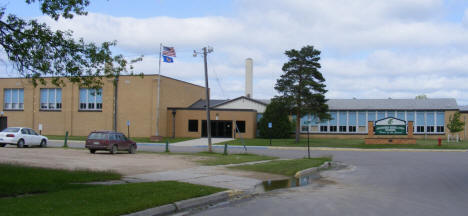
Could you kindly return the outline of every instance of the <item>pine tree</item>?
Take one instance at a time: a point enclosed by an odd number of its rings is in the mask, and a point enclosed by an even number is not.
[[[285,53],[290,60],[283,65],[282,69],[284,73],[276,82],[275,89],[281,94],[276,98],[286,104],[287,108],[292,114],[296,115],[296,142],[299,142],[300,138],[300,120],[302,115],[307,114],[311,114],[318,117],[322,120],[329,119],[328,108],[324,94],[327,92],[324,78],[322,74],[319,70],[321,66],[319,62],[321,52],[312,46],[306,46],[298,50],[293,49],[285,51]]]

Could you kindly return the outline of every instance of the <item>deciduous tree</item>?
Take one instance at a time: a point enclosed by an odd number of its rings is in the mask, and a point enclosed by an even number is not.
[[[99,88],[102,84],[101,77],[114,77],[119,75],[124,72],[128,72],[133,73],[131,63],[142,60],[138,58],[129,62],[121,55],[113,55],[111,51],[111,47],[117,44],[115,41],[105,42],[99,45],[98,44],[86,42],[83,38],[77,40],[73,38],[72,31],[52,30],[44,23],[42,23],[35,19],[27,20],[19,17],[14,14],[7,14],[6,10],[6,6],[0,8],[0,45],[14,69],[18,71],[20,75],[32,79],[33,84],[37,85],[38,82],[45,83],[43,77],[48,76],[53,77],[52,83],[59,86],[64,84],[63,77],[74,83],[79,83],[84,87]],[[76,15],[87,15],[85,8],[90,4],[90,0],[24,0],[28,4],[38,3],[43,14],[49,16],[56,21],[62,18],[67,19],[71,19]]]

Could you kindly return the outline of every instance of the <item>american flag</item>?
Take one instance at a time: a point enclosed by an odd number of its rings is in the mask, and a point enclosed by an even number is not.
[[[174,47],[169,47],[163,46],[163,48],[162,55],[167,56],[176,57],[176,55]]]

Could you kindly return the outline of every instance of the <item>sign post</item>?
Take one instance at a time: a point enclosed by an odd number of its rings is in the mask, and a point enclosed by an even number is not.
[[[41,136],[42,134],[43,126],[44,125],[40,124],[38,125],[38,129],[40,133]]]
[[[305,123],[307,126],[307,139],[308,155],[309,160],[310,158],[310,150],[309,135],[310,125],[310,121],[306,121]]]
[[[272,146],[272,130],[271,132],[272,128],[271,130],[272,126],[272,122],[268,122],[268,127],[270,131],[270,146]]]
[[[127,135],[129,139],[130,137],[130,128],[129,130],[130,126],[130,120],[127,120],[127,122],[128,134]]]

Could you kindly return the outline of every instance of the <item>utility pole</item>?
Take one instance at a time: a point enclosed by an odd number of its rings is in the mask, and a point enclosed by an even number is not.
[[[200,53],[195,50],[194,51],[193,56],[196,57],[198,53],[199,54],[203,54],[204,60],[205,83],[206,93],[206,106],[207,124],[207,128],[208,150],[210,152],[212,152],[211,132],[210,112],[210,99],[209,90],[208,77],[207,58],[207,54],[213,52],[213,48],[209,47],[204,47],[202,48],[202,52]]]

